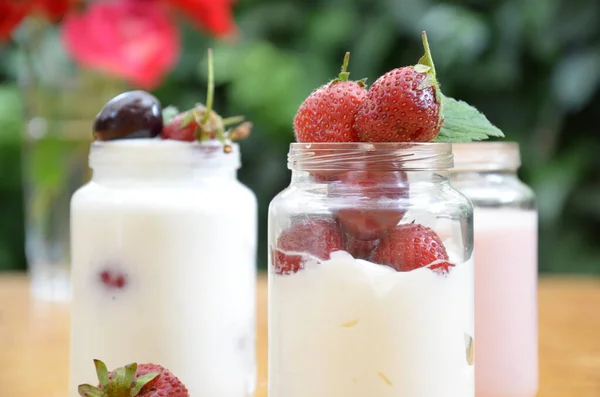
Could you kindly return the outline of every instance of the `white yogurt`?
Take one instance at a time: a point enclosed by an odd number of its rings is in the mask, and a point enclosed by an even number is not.
[[[404,272],[397,272],[391,268],[356,259],[345,252],[336,252],[325,262],[307,264],[306,268],[295,274],[270,276],[270,296],[277,298],[269,300],[270,332],[270,378],[269,397],[399,397],[474,397],[474,367],[467,357],[467,340],[474,334],[473,315],[473,260],[457,265],[446,277],[425,268]]]
[[[106,143],[92,149],[94,176],[91,182],[76,192],[72,200],[72,300],[70,396],[77,397],[77,384],[97,382],[92,359],[102,359],[110,369],[133,362],[160,364],[170,369],[188,388],[192,396],[217,397],[244,397],[252,394],[255,383],[255,298],[256,202],[253,193],[237,181],[235,173],[239,159],[235,153],[221,165],[206,157],[197,145],[179,142],[139,140]],[[125,284],[122,288],[106,286],[101,279],[102,272],[125,276]]]

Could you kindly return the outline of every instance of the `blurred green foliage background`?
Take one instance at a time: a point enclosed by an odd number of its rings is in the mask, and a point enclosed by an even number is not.
[[[243,114],[255,123],[255,129],[250,138],[242,143],[243,165],[239,178],[254,190],[260,201],[260,266],[264,267],[266,260],[266,223],[268,202],[289,183],[289,171],[285,168],[288,145],[293,139],[291,123],[297,107],[312,90],[335,76],[345,50],[352,51],[350,70],[354,79],[367,77],[371,83],[380,75],[395,67],[415,63],[422,53],[420,31],[427,30],[439,78],[446,94],[467,101],[480,109],[513,140],[521,144],[523,161],[521,176],[537,192],[540,215],[540,272],[600,273],[600,127],[600,2],[593,0],[488,0],[443,1],[422,0],[238,0],[235,14],[242,34],[237,43],[216,43],[189,28],[184,28],[184,52],[177,67],[156,93],[163,103],[185,108],[205,100],[206,50],[211,45],[215,50],[217,93],[217,108],[223,116]],[[18,69],[14,60],[18,55],[16,44],[0,48],[0,261],[0,269],[24,269],[23,195],[21,185],[21,138],[24,125],[20,91],[17,81]],[[91,138],[91,131],[84,131],[86,140]]]

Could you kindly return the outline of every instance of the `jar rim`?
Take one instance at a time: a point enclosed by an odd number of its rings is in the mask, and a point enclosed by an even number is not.
[[[452,147],[450,143],[396,142],[382,143],[376,142],[343,142],[339,143],[325,142],[323,143],[291,143],[288,155],[288,169],[296,171],[344,171],[361,170],[366,167],[370,170],[392,171],[399,170],[449,170],[453,165]]]
[[[140,166],[147,165],[187,165],[202,168],[239,168],[241,163],[239,145],[232,143],[230,152],[225,154],[223,145],[219,142],[191,142],[150,138],[128,139],[108,141],[95,141],[90,145],[89,160],[90,168],[114,165]]]
[[[516,171],[521,165],[520,148],[518,143],[513,141],[493,141],[489,142],[452,143],[452,149],[454,156],[454,167],[451,172],[502,171]]]

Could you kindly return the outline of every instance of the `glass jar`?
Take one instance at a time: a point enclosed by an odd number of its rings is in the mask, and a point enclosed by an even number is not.
[[[99,109],[111,98],[127,89],[126,84],[115,77],[99,74],[76,65],[68,55],[61,41],[60,27],[40,18],[26,18],[14,36],[20,48],[16,68],[21,89],[26,121],[22,139],[22,159],[25,226],[25,250],[33,298],[45,300],[69,300],[70,258],[70,239],[69,222],[70,198],[79,186],[89,181],[90,171],[87,166],[90,137],[89,129]]]
[[[474,206],[475,276],[475,326],[477,334],[476,366],[476,392],[478,397],[535,397],[538,387],[537,295],[537,225],[538,219],[533,191],[518,178],[517,171],[521,164],[518,144],[513,142],[478,142],[465,144],[454,144],[455,166],[452,172],[452,183],[454,187],[470,198]]]
[[[473,332],[472,208],[467,198],[451,188],[448,169],[452,166],[451,144],[437,143],[406,144],[396,143],[293,143],[290,148],[288,165],[292,172],[291,184],[271,201],[269,213],[269,397],[276,397],[389,397],[474,397]]]
[[[231,153],[224,153],[221,144],[204,144],[146,139],[93,142],[89,160],[93,173],[92,180],[73,195],[71,207],[72,241],[72,282],[73,294],[71,324],[70,397],[77,397],[77,384],[93,383],[96,377],[92,359],[101,359],[110,368],[120,367],[132,362],[160,364],[172,371],[187,387],[191,395],[210,397],[239,397],[252,395],[255,385],[255,306],[257,222],[257,207],[254,194],[236,179],[236,170],[241,166],[238,146],[233,144]]]

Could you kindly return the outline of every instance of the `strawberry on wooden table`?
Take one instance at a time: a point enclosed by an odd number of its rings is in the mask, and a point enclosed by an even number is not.
[[[184,384],[174,375],[167,369],[159,365],[153,364],[139,364],[133,363],[114,370],[109,373],[105,364],[99,360],[94,360],[97,374],[100,384],[97,386],[86,384],[79,385],[78,390],[79,394],[83,397],[189,397],[188,391]]]
[[[399,271],[411,271],[428,265],[430,269],[439,273],[447,273],[454,265],[449,262],[449,258],[444,245],[437,233],[432,229],[420,224],[411,223],[401,225],[396,228],[383,237],[371,255],[371,261],[380,264],[389,266]]]

